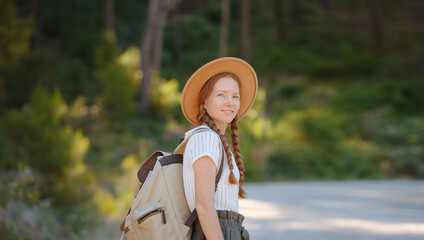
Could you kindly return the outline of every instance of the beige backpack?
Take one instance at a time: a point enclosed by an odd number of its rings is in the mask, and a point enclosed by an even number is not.
[[[188,139],[195,134],[204,131],[211,131],[208,127],[197,129],[190,134],[179,144],[174,153],[170,153],[158,151],[148,158],[138,171],[137,176],[141,183],[140,188],[130,209],[121,225],[120,229],[122,232],[121,240],[126,236],[128,240],[140,240],[144,239],[153,240],[188,240],[191,236],[191,226],[197,217],[196,209],[191,213],[187,204],[184,191],[182,168],[183,159],[183,155]],[[216,188],[222,172],[224,159],[225,158],[224,149],[221,143],[220,164],[219,170],[216,176],[215,186]]]

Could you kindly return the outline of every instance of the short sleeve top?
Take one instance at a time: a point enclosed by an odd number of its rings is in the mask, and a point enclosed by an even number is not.
[[[209,127],[209,130],[194,134],[188,141],[184,152],[183,171],[184,189],[188,205],[191,211],[193,211],[195,207],[195,198],[194,175],[193,163],[203,156],[209,156],[214,162],[218,173],[219,168],[221,147],[221,141],[219,135],[211,129]],[[230,210],[238,213],[238,192],[239,188],[238,184],[230,184],[228,180],[230,173],[228,162],[224,161],[223,171],[214,196],[214,201],[215,209],[220,210]],[[240,175],[233,154],[231,153],[233,165],[233,172],[238,182]],[[198,128],[195,128],[186,133],[186,137],[193,131],[194,131]]]

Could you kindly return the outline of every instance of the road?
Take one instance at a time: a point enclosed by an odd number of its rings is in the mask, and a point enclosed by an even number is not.
[[[252,240],[330,240],[334,239],[353,240],[424,240],[424,181],[400,180],[385,180],[383,181],[351,181],[329,182],[295,182],[252,184],[246,184],[245,188],[248,194],[248,199],[240,200],[240,211],[246,218],[244,225],[249,231]]]

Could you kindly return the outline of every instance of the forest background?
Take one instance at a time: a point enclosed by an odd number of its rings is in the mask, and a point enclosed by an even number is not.
[[[247,181],[330,180],[403,178],[424,178],[424,0],[374,0],[275,0],[269,1],[231,0],[194,0],[190,1],[168,0],[145,1],[127,0],[56,1],[50,0],[0,0],[0,236],[4,239],[114,239],[119,235],[118,226],[131,203],[138,186],[135,174],[142,162],[156,149],[172,151],[179,137],[192,127],[182,115],[179,102],[182,88],[192,72],[205,63],[220,56],[234,56],[248,60],[257,71],[260,87],[254,107],[240,122],[240,136]]]

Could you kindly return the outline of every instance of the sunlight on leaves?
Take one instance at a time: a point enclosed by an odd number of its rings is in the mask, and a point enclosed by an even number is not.
[[[139,164],[137,158],[134,154],[130,154],[125,157],[121,163],[121,166],[120,166],[123,171],[132,170],[130,169],[135,169],[137,168]]]
[[[114,198],[111,193],[106,192],[102,189],[97,189],[94,199],[96,205],[100,206],[102,213],[107,214],[113,214],[116,210],[116,203]]]
[[[137,87],[140,85],[142,77],[141,65],[140,61],[141,57],[141,53],[139,49],[140,48],[135,47],[131,46],[133,47],[130,47],[123,53],[119,56],[118,61],[128,72],[131,78],[131,83],[133,87]]]

